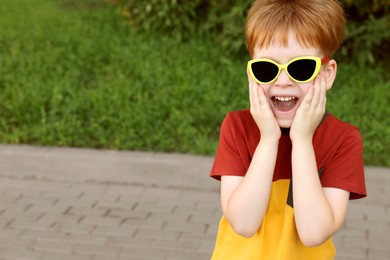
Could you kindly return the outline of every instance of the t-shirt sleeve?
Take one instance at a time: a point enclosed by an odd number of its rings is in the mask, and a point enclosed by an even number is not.
[[[237,136],[235,127],[230,112],[225,118],[222,123],[220,131],[220,137],[218,146],[213,165],[211,171],[210,176],[220,181],[222,175],[240,176],[244,176],[246,172],[246,168],[242,160],[239,149],[239,136]]]
[[[364,176],[363,146],[362,138],[357,128],[355,128],[347,134],[338,148],[332,160],[323,166],[323,172],[321,176],[321,182],[323,187],[333,187],[342,189],[350,192],[350,199],[358,199],[366,196],[366,190]]]

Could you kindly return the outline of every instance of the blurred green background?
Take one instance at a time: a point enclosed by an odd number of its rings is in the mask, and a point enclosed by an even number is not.
[[[249,107],[245,66],[248,57],[244,45],[244,26],[246,11],[251,1],[245,0],[226,1],[212,0],[177,1],[173,0],[105,0],[1,0],[0,7],[0,143],[87,147],[112,149],[175,152],[214,155],[218,142],[220,123],[228,111]],[[345,43],[335,57],[339,64],[338,75],[334,86],[328,94],[328,111],[338,117],[359,127],[364,140],[364,156],[367,165],[390,166],[390,75],[389,71],[390,35],[389,1],[346,1],[344,3],[349,19]]]

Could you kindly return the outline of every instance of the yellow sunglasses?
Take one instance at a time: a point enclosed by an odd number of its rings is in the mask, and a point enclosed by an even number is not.
[[[269,84],[276,80],[280,74],[282,69],[284,69],[289,77],[293,80],[300,83],[305,83],[310,81],[314,79],[318,74],[322,65],[330,61],[328,57],[321,58],[312,56],[301,56],[295,58],[284,64],[279,64],[273,60],[264,58],[262,59],[258,59],[250,60],[247,65],[247,68],[250,74],[254,81],[260,84]]]

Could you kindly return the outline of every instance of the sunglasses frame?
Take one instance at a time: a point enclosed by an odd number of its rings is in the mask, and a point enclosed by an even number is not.
[[[285,71],[289,78],[296,82],[301,83],[306,83],[312,81],[318,74],[322,65],[330,61],[330,58],[327,57],[321,58],[313,56],[300,56],[295,58],[284,64],[280,64],[270,59],[264,58],[249,60],[247,65],[247,69],[249,72],[253,80],[259,84],[269,84],[273,82],[278,78],[280,74],[282,69]],[[289,74],[288,70],[287,69],[290,64],[296,61],[301,60],[308,60],[313,60],[317,63],[316,64],[315,70],[312,76],[308,79],[303,81],[297,80]],[[263,82],[257,79],[254,74],[252,70],[252,64],[258,62],[269,62],[277,66],[278,68],[278,72],[276,76],[270,81],[266,82]]]

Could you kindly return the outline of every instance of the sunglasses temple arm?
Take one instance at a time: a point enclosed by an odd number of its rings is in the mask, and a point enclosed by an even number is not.
[[[325,57],[321,59],[321,64],[325,64],[329,62],[330,60],[330,58],[326,57]]]

